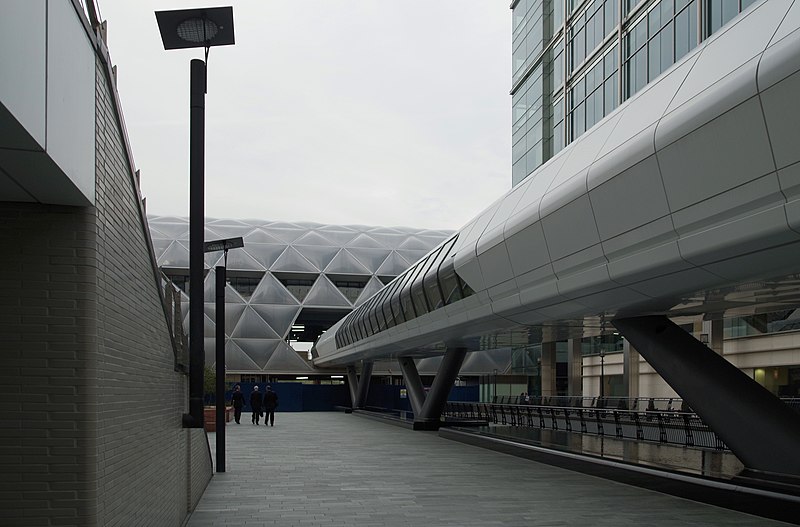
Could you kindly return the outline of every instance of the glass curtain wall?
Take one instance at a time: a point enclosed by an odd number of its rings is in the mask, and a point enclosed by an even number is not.
[[[516,185],[554,155],[577,138],[736,16],[758,0],[518,0],[513,3],[512,144],[512,184]]]

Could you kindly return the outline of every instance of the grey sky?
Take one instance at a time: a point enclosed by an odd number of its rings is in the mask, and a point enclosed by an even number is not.
[[[246,0],[208,4],[195,1],[97,0],[102,17],[109,21],[108,45],[116,66],[126,124],[150,214],[188,215],[188,111],[189,59],[203,56],[201,50],[163,51],[153,11],[212,5],[234,5],[236,45],[210,50],[206,142],[206,210],[207,216],[335,223],[458,229],[510,188],[510,60],[511,14],[507,3],[490,0]]]

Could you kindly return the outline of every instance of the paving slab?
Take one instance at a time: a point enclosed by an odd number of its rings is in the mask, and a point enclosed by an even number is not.
[[[242,424],[229,423],[226,429],[226,473],[216,473],[188,522],[188,527],[223,526],[434,526],[707,526],[784,526],[789,524],[684,499],[441,438],[434,432],[414,431],[350,414],[334,413],[277,413],[275,427],[252,426],[249,415],[243,415]],[[215,443],[213,432],[208,436],[213,450]]]

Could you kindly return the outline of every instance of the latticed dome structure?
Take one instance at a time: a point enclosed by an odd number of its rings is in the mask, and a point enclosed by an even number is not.
[[[246,246],[228,252],[226,299],[226,367],[228,373],[294,374],[313,371],[311,365],[289,345],[288,340],[314,341],[322,332],[451,235],[450,231],[415,229],[403,227],[372,227],[360,225],[329,225],[307,222],[286,223],[258,220],[206,219],[205,240],[242,237]],[[159,268],[182,290],[184,325],[188,332],[189,220],[181,217],[149,216],[148,221]],[[206,254],[205,301],[205,342],[206,364],[213,365],[215,361],[215,266],[222,265],[223,252]]]

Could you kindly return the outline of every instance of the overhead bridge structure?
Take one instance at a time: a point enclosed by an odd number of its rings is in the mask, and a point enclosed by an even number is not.
[[[707,319],[800,307],[800,1],[769,0],[745,12],[629,100],[321,336],[313,350],[316,366],[349,365],[355,381],[357,363],[390,357],[400,360],[417,421],[422,425],[437,419],[466,351],[480,351],[487,337],[540,341],[593,335],[616,328],[733,450],[753,474],[780,473],[800,477],[800,419],[785,405],[717,354],[670,321],[675,316],[703,314]],[[426,396],[416,373],[414,358],[444,355],[437,379]]]

